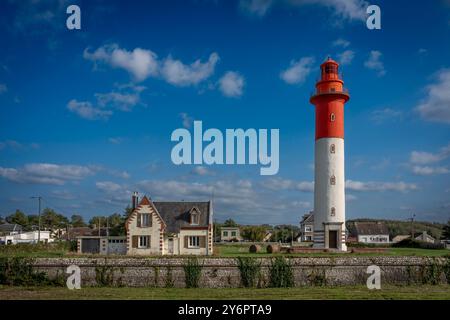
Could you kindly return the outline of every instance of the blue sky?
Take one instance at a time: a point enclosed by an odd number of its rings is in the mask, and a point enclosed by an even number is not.
[[[347,218],[361,217],[407,219],[413,212],[418,220],[445,221],[450,218],[450,1],[377,1],[382,13],[382,30],[368,30],[365,23],[367,2],[359,0],[150,1],[21,1],[0,2],[0,190],[0,215],[6,216],[18,208],[36,214],[37,204],[30,196],[41,195],[46,205],[69,216],[76,213],[86,217],[122,212],[129,201],[131,192],[136,190],[157,200],[208,200],[214,195],[216,218],[221,221],[230,217],[241,223],[297,223],[302,215],[313,208],[314,108],[308,103],[322,61],[329,55],[341,63],[345,84],[352,95],[345,112]],[[276,176],[259,176],[259,165],[174,166],[169,155],[174,144],[169,139],[174,129],[192,126],[192,120],[202,120],[204,128],[253,128],[280,128],[280,170]],[[68,30],[65,25],[67,5],[74,3],[81,7],[81,30]]]

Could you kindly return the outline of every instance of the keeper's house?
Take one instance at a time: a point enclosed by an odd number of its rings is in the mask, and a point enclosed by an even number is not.
[[[211,202],[187,202],[183,201],[177,202],[155,202],[144,196],[139,203],[137,193],[134,193],[132,200],[133,211],[128,218],[125,225],[127,233],[127,255],[212,255],[213,251],[213,211]]]

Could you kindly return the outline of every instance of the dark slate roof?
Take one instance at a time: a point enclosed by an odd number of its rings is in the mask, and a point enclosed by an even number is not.
[[[354,227],[355,225],[355,230],[357,235],[374,235],[381,234],[385,235],[389,234],[389,231],[387,225],[381,222],[355,222]]]
[[[0,231],[5,232],[9,232],[18,231],[16,232],[22,231],[22,226],[18,224],[14,224],[6,223],[4,224],[0,224]]]
[[[174,233],[178,233],[182,227],[193,227],[190,223],[190,217],[189,213],[194,207],[198,209],[200,213],[200,220],[197,226],[202,227],[207,227],[209,223],[210,219],[210,202],[189,202],[181,201],[179,202],[153,202],[154,205],[167,226],[167,232]]]
[[[302,218],[301,224],[310,224],[314,223],[314,214],[312,213],[308,213],[310,214],[305,214]]]

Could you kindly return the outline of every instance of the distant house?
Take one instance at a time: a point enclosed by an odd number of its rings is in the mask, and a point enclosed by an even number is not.
[[[54,240],[50,235],[50,231],[46,231],[42,230],[40,232],[38,231],[32,231],[20,233],[11,232],[11,234],[10,235],[6,235],[0,238],[1,240],[0,241],[4,244],[9,244],[32,243],[38,243],[38,241],[45,243],[49,243],[54,241]]]
[[[387,227],[385,223],[379,222],[354,222],[354,228],[355,232],[354,236],[356,236],[358,242],[363,243],[380,244],[385,243],[389,243],[389,232]]]
[[[430,235],[425,231],[424,230],[421,234],[415,237],[415,240],[420,241],[426,242],[429,243],[435,243],[436,241],[436,239]]]
[[[242,241],[242,237],[240,235],[240,231],[239,227],[221,227],[220,241],[224,242],[235,241]]]
[[[133,196],[133,211],[128,218],[125,224],[127,235],[127,255],[212,255],[213,251],[213,210],[211,202],[187,202],[183,201],[175,202],[159,202],[153,201],[144,196],[137,206],[134,194]]]
[[[303,216],[301,221],[300,222],[300,231],[298,239],[298,241],[303,242],[308,242],[313,241],[314,225],[314,216],[313,212],[309,212],[311,213],[306,214]]]
[[[0,235],[8,235],[20,233],[22,232],[22,226],[18,224],[14,224],[6,223],[4,224],[0,224]]]

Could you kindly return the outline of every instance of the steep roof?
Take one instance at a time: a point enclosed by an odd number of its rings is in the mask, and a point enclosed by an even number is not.
[[[302,218],[302,222],[301,220],[300,224],[310,224],[314,223],[314,214],[312,213],[308,213],[310,214],[305,214]]]
[[[152,202],[163,220],[166,224],[166,231],[172,233],[178,233],[182,227],[193,227],[190,223],[190,213],[194,208],[198,210],[200,214],[199,224],[194,226],[203,227],[207,227],[210,221],[210,202],[191,202],[180,201],[176,202]]]
[[[376,235],[380,234],[387,235],[389,234],[389,231],[387,225],[381,222],[356,222],[354,223],[356,234],[359,235]]]
[[[15,231],[19,232],[22,231],[22,226],[18,224],[14,224],[6,223],[4,224],[0,224],[0,231],[7,232],[11,232]]]

